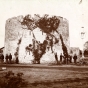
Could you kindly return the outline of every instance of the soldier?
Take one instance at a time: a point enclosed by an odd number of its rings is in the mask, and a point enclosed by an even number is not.
[[[0,55],[0,63],[2,63],[1,54]]]
[[[10,52],[9,58],[9,62],[11,65],[12,56]]]
[[[77,60],[77,55],[75,54],[73,58],[74,60],[75,65]]]
[[[61,52],[60,57],[60,61],[62,64],[62,60],[63,56]]]
[[[58,58],[57,53],[55,53],[55,58],[58,65]]]
[[[1,63],[5,62],[4,61],[4,55],[2,53],[1,58]]]
[[[64,64],[68,64],[68,54],[66,53],[64,53]]]
[[[73,56],[69,55],[69,62],[72,63],[72,57]]]
[[[17,56],[16,54],[16,64],[19,64],[18,54]]]
[[[8,54],[7,53],[5,58],[6,60],[7,65],[8,63]]]

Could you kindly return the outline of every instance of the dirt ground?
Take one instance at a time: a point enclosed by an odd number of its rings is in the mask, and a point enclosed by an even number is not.
[[[88,80],[88,71],[86,70],[79,70],[79,69],[78,67],[75,71],[71,69],[71,70],[52,69],[36,68],[29,68],[13,67],[7,67],[7,69],[3,71],[0,71],[0,74],[7,71],[13,71],[15,73],[22,72],[24,74],[23,77],[26,81],[28,81],[29,84],[28,87],[24,87],[27,88],[88,88],[88,82],[87,84]]]

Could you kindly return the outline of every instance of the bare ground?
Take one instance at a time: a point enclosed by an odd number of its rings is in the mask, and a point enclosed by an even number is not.
[[[5,72],[6,71],[13,71],[15,73],[22,72],[24,74],[23,77],[26,81],[28,81],[29,84],[28,87],[24,87],[27,88],[88,88],[88,82],[87,84],[88,80],[88,71],[86,70],[81,70],[78,68],[77,67],[75,71],[71,69],[72,70],[67,70],[63,69],[65,70],[61,69],[63,70],[59,69],[61,70],[57,69],[48,69],[40,68],[42,69],[38,68],[30,68],[14,67],[7,67],[7,70],[1,71],[0,72],[1,73]]]

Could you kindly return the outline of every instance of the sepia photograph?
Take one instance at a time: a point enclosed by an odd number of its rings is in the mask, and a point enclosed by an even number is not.
[[[0,0],[0,88],[88,88],[88,7],[87,9],[88,4],[88,0]]]

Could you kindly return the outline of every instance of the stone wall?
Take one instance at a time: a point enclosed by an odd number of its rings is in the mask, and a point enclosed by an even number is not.
[[[32,32],[29,30],[28,30],[26,26],[21,25],[21,21],[23,20],[23,16],[17,16],[19,17],[14,17],[9,19],[6,21],[5,30],[5,54],[9,54],[11,53],[13,57],[13,60],[15,60],[15,58],[14,53],[15,53],[18,46],[18,41],[21,37],[22,39],[21,44],[19,46],[19,53],[18,55],[20,64],[21,63],[32,63],[32,61],[34,58],[31,52],[30,53],[25,51],[25,47],[29,45],[30,44],[32,44],[32,40],[35,34],[35,36],[36,40],[40,41],[41,44],[45,39],[46,35],[46,33],[43,33],[43,35],[41,29],[37,27],[37,28],[32,31],[34,32]],[[60,33],[62,35],[64,42],[67,47],[69,53],[69,43],[70,45],[69,40],[69,25],[68,20],[62,17],[58,16],[58,19],[60,19],[60,23],[58,29],[57,27],[57,32],[58,30],[59,34],[58,33],[54,32],[53,35],[59,39],[59,43],[58,44],[54,44],[53,46],[53,50],[56,52],[57,52],[59,58],[61,52],[62,54],[63,52],[61,42],[59,36]],[[41,61],[41,63],[51,63],[55,62],[54,53],[53,53],[49,50],[48,52],[46,49],[46,53],[42,56]]]

